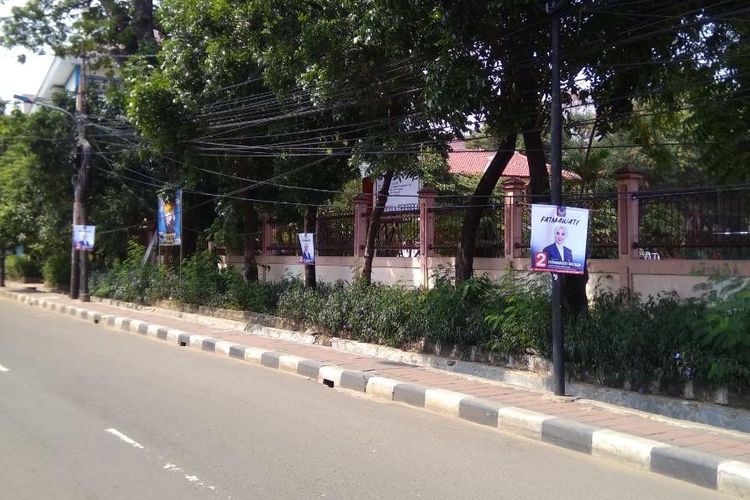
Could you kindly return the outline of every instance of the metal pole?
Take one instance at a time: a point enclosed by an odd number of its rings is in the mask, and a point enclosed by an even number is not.
[[[561,144],[562,135],[559,64],[559,50],[560,8],[563,1],[547,3],[547,9],[551,16],[551,163],[551,203],[556,206],[562,205]],[[564,335],[562,315],[562,276],[557,273],[553,273],[551,305],[552,305],[552,334],[554,394],[558,396],[565,396],[565,366]]]

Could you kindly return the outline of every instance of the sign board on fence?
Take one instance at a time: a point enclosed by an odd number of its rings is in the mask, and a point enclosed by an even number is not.
[[[182,194],[181,190],[176,190],[170,193],[159,195],[158,200],[157,226],[158,236],[158,244],[161,246],[174,246],[181,245],[182,207]]]
[[[422,180],[418,177],[405,176],[401,177],[394,176],[391,182],[389,190],[389,194],[384,207],[397,210],[408,210],[418,206],[418,195]],[[373,195],[373,205],[376,203],[378,194],[383,185],[383,181],[382,177],[378,177],[375,183]]]
[[[82,251],[93,251],[95,242],[95,226],[91,225],[79,225],[77,224],[73,226],[73,245],[75,250]]]
[[[531,205],[531,270],[538,271],[581,274],[585,271],[585,264],[589,210],[581,208],[535,204]]]
[[[315,265],[315,256],[314,233],[298,233],[298,236],[302,252],[300,258],[299,262],[304,264]]]

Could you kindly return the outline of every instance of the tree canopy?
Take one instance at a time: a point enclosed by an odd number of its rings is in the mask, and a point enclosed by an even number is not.
[[[479,217],[517,145],[529,158],[531,194],[542,200],[549,191],[547,168],[549,99],[549,15],[538,0],[490,0],[475,2],[320,0],[173,0],[71,1],[31,0],[2,22],[2,43],[61,54],[109,56],[116,62],[123,85],[110,99],[113,117],[127,120],[127,132],[100,129],[116,141],[99,139],[100,152],[109,162],[100,167],[120,176],[123,186],[139,179],[138,193],[179,185],[185,189],[195,239],[210,237],[254,253],[260,216],[294,219],[332,202],[363,167],[374,175],[414,174],[430,177],[424,158],[443,155],[450,139],[471,135],[495,143],[500,151],[475,187],[466,211],[456,269],[458,278],[470,276]],[[640,166],[653,186],[747,182],[748,140],[750,131],[747,4],[742,1],[665,0],[659,3],[570,0],[561,11],[561,79],[565,109],[565,168],[577,171],[585,181],[578,189],[593,191],[608,188],[601,178],[625,163]],[[45,152],[42,143],[6,148],[1,155],[5,173],[30,166]],[[145,214],[146,198],[133,206],[129,220]],[[103,210],[93,218],[116,216]]]

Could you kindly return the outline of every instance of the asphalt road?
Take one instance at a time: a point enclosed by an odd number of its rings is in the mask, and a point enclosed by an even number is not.
[[[384,499],[420,498],[513,499],[717,498],[722,495],[686,483],[635,470],[394,403],[382,403],[329,388],[311,381],[224,357],[173,346],[141,336],[122,333],[0,298],[0,499],[297,499],[301,498]]]

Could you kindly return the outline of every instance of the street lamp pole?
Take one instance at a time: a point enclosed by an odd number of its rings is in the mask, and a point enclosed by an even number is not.
[[[13,97],[23,102],[53,109],[61,112],[70,117],[76,127],[77,143],[80,154],[80,162],[75,168],[72,179],[74,193],[73,214],[73,224],[85,225],[87,220],[86,201],[89,188],[89,181],[91,146],[86,138],[85,129],[85,59],[81,65],[76,100],[76,115],[61,107],[38,101],[22,95],[14,95]],[[90,301],[88,286],[89,262],[87,252],[76,250],[71,236],[71,275],[69,296],[74,299],[79,298],[85,302]]]

